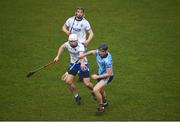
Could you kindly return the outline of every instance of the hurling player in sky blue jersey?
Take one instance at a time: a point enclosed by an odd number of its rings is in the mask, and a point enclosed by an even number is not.
[[[82,58],[88,55],[90,55],[92,54],[96,56],[96,61],[99,68],[97,74],[93,74],[91,77],[93,78],[91,79],[97,80],[97,84],[94,86],[93,91],[99,103],[99,106],[97,110],[97,113],[101,113],[104,112],[106,106],[108,106],[108,104],[106,98],[104,89],[106,85],[110,83],[112,81],[114,73],[113,75],[112,57],[111,54],[107,51],[108,49],[108,45],[106,44],[101,44],[97,50],[92,50],[87,52],[80,56],[80,58]]]

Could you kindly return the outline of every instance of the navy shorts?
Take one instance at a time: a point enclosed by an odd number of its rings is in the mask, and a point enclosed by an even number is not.
[[[111,76],[107,78],[103,78],[97,79],[97,83],[98,82],[102,80],[104,81],[104,83],[108,84],[113,80],[113,76]]]
[[[89,73],[89,69],[88,64],[86,64],[86,68],[83,70],[81,69],[81,65],[79,62],[78,64],[70,63],[68,69],[68,74],[70,74],[76,76],[77,73],[79,72],[80,77],[85,78],[86,78],[90,77]]]

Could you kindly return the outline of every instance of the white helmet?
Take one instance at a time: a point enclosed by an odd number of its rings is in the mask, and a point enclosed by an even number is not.
[[[77,35],[75,34],[70,34],[68,40],[71,41],[77,41],[78,39]]]

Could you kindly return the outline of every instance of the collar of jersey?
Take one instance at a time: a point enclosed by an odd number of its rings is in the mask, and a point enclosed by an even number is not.
[[[75,20],[78,21],[82,21],[83,19],[83,18],[79,20],[78,19],[77,20],[75,16]]]
[[[107,53],[103,56],[99,56],[102,58],[106,58],[108,55],[108,53]]]

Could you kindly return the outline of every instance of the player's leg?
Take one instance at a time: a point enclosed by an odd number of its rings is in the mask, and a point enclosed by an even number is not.
[[[100,92],[103,87],[105,87],[106,84],[102,81],[104,80],[99,81],[95,86],[94,85],[93,91],[96,97],[98,102],[100,103],[98,104],[102,104],[103,102],[102,96],[101,92]]]
[[[103,104],[104,107],[107,107],[108,105],[108,103],[106,97],[105,88],[102,88],[100,92],[102,96]]]
[[[89,69],[87,64],[86,63],[86,68],[85,69],[81,69],[81,67],[79,67],[79,73],[80,77],[84,78],[83,79],[83,81],[84,85],[92,91],[93,89],[93,85],[90,81]]]
[[[103,102],[104,100],[105,98],[106,100],[106,94],[104,89],[106,88],[102,88],[100,92],[102,96]]]
[[[106,97],[105,88],[106,87],[102,88],[100,92],[102,96],[103,102],[103,106],[106,107],[108,106],[108,103]],[[105,79],[101,79],[103,80],[105,84],[108,84],[113,80],[113,76],[110,77]]]
[[[90,89],[91,93],[92,96],[95,101],[96,99],[96,97],[93,91],[93,85],[90,81],[90,78],[83,78],[84,85],[88,88]]]
[[[93,91],[93,85],[90,81],[90,78],[83,78],[84,85],[89,89],[92,91]]]
[[[66,80],[65,81],[69,89],[73,94],[75,97],[77,95],[77,91],[75,86],[72,81],[73,81],[74,77],[73,75],[69,74],[68,73]]]
[[[66,80],[68,73],[69,72],[65,72],[61,77],[60,79],[64,81]]]
[[[102,80],[100,80],[95,86],[93,89],[93,91],[96,97],[98,102],[99,102],[99,106],[97,110],[97,113],[101,113],[104,112],[103,99],[102,95],[100,91],[106,86],[106,83]]]
[[[90,80],[89,69],[87,64],[86,63],[86,68],[82,70],[80,67],[79,74],[83,79],[83,82],[85,86],[89,89],[90,89],[91,93],[92,94],[94,99],[96,99],[96,98],[93,92],[93,85],[91,81]]]
[[[80,67],[78,65],[80,64],[77,64],[73,66],[68,72],[68,73],[67,77],[65,81],[68,86],[68,87],[73,94],[77,104],[80,105],[80,103],[81,97],[80,97],[74,84],[73,85],[73,80],[76,75],[78,71],[78,67]]]

